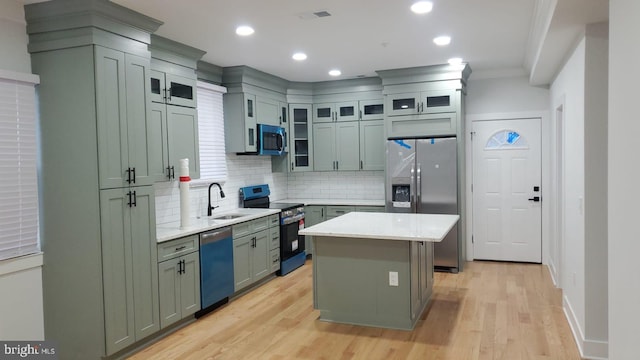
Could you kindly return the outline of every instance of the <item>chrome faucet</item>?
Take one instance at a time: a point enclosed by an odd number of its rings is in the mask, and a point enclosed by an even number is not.
[[[220,197],[224,199],[225,195],[220,184],[216,183],[212,183],[209,185],[208,192],[208,207],[207,216],[211,216],[212,214],[212,210],[216,207],[212,207],[211,202],[211,188],[213,185],[217,185],[220,191]]]

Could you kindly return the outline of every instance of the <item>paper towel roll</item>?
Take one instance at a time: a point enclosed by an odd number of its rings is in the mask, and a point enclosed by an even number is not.
[[[179,159],[180,169],[179,185],[180,193],[180,209],[181,229],[187,229],[190,225],[190,203],[189,184],[190,180],[189,173],[189,159]]]

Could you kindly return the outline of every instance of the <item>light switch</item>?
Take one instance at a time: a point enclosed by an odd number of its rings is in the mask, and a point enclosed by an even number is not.
[[[390,271],[389,274],[389,286],[399,286],[398,281],[398,272]]]

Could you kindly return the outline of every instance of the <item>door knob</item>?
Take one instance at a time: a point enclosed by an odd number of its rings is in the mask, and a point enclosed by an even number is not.
[[[535,196],[532,198],[527,199],[530,201],[538,202],[542,199],[538,196]]]

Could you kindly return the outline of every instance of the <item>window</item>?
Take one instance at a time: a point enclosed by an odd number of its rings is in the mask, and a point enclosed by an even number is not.
[[[197,86],[198,121],[199,135],[200,179],[208,181],[225,181],[227,177],[227,172],[224,127],[223,94],[226,93],[226,88],[204,82],[198,81]]]
[[[488,140],[485,146],[485,150],[492,150],[515,149],[515,150],[522,149],[529,149],[528,143],[525,138],[521,136],[518,132],[511,130],[502,130],[493,134]]]
[[[10,73],[0,70],[0,175],[0,233],[0,260],[21,256],[39,251],[38,236],[38,205],[37,182],[36,99],[34,86],[37,81],[37,76]]]

